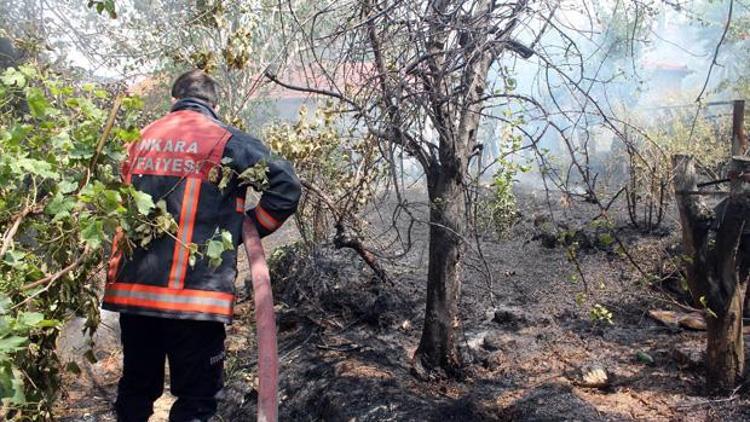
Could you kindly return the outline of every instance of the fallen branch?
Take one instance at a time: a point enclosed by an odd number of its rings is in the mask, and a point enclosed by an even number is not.
[[[335,205],[333,200],[327,195],[308,181],[301,179],[301,184],[309,191],[318,196],[332,213],[336,222],[336,233],[334,237],[334,245],[338,250],[345,247],[352,249],[357,252],[366,264],[373,270],[377,277],[386,282],[391,282],[386,272],[379,263],[374,253],[368,248],[364,244],[359,236],[351,233],[351,230],[347,230],[343,222],[344,216],[340,210]]]
[[[29,205],[20,212],[16,217],[13,223],[5,233],[2,240],[2,246],[0,246],[0,258],[4,256],[9,249],[17,232],[23,221],[28,215],[40,212],[43,208],[43,204]]]
[[[48,275],[36,281],[25,284],[22,288],[22,290],[27,290],[31,289],[47,284],[51,284],[53,283],[71,271],[75,269],[80,266],[83,262],[90,254],[90,251],[87,247],[79,256],[75,261],[59,271],[53,274]]]
[[[391,283],[386,272],[379,263],[374,253],[364,246],[362,242],[358,237],[350,235],[342,224],[336,224],[336,234],[334,238],[334,246],[339,249],[346,247],[355,250],[365,262],[375,273],[377,277],[386,282]]]

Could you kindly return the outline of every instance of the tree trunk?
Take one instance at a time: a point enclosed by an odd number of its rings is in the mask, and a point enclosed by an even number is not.
[[[727,311],[714,317],[709,315],[706,319],[707,323],[707,361],[706,376],[708,390],[712,392],[727,392],[732,391],[744,370],[744,347],[742,313],[742,301],[744,297],[745,289],[743,284],[742,288],[737,288],[735,293],[731,298]]]
[[[430,225],[429,260],[426,312],[422,335],[416,354],[416,364],[424,368],[445,370],[448,375],[456,375],[461,372],[462,362],[458,348],[457,338],[460,331],[460,321],[458,307],[461,283],[460,276],[460,261],[463,247],[462,238],[465,228],[465,202],[459,174],[443,171],[438,174],[433,174],[428,181],[430,204]]]
[[[719,225],[712,257],[712,269],[709,280],[708,305],[711,311],[707,317],[708,330],[707,343],[707,386],[711,392],[731,392],[744,370],[743,307],[746,287],[747,245],[741,245],[742,235],[748,222],[747,217],[750,210],[750,187],[741,175],[731,182],[730,194],[723,214],[717,216]],[[730,162],[729,171],[738,175],[750,173],[750,159],[742,157],[733,157]]]
[[[750,211],[750,186],[741,174],[750,174],[750,159],[736,156],[730,161],[730,174],[740,175],[732,180],[730,194],[723,212],[716,216],[718,229],[714,240],[709,231],[714,216],[696,192],[697,177],[692,157],[686,156],[673,156],[675,194],[680,213],[685,251],[689,258],[686,263],[689,287],[696,301],[706,306],[707,335],[706,381],[709,392],[720,393],[731,391],[744,371],[744,347],[742,315],[750,258],[750,245],[741,241],[746,237],[742,236]]]

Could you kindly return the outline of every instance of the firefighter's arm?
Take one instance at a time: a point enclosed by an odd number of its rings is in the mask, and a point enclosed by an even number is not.
[[[247,215],[253,220],[261,237],[267,236],[276,230],[292,215],[296,212],[301,192],[301,186],[290,163],[271,153],[268,148],[258,140],[243,133],[236,131],[227,144],[232,162],[231,166],[240,173],[263,162],[267,167],[267,186],[262,190],[261,197],[257,206],[247,211]]]

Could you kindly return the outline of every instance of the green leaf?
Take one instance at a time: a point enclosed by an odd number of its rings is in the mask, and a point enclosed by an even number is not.
[[[75,207],[76,202],[74,198],[69,196],[64,196],[61,192],[57,192],[45,209],[45,213],[54,216],[52,222],[56,222],[65,218],[70,217],[70,213]]]
[[[29,64],[24,64],[20,66],[19,65],[18,69],[20,73],[24,75],[27,79],[35,79],[38,75],[36,68]]]
[[[12,301],[7,297],[3,295],[0,295],[0,315],[5,315],[10,309],[12,305]]]
[[[48,162],[30,158],[19,158],[13,163],[11,163],[11,169],[17,174],[27,173],[37,175],[46,178],[56,180],[58,179],[59,175],[53,171],[52,165]]]
[[[22,312],[18,317],[18,323],[24,326],[31,327],[36,327],[40,322],[44,320],[44,315],[40,313],[36,312]]]
[[[248,185],[252,186],[255,190],[260,192],[263,191],[269,187],[268,174],[268,166],[265,161],[261,160],[253,166],[246,169],[238,176],[240,182],[240,186]]]
[[[718,318],[715,312],[709,307],[707,298],[704,296],[699,297],[699,301],[704,308],[708,315],[712,316],[714,318]]]
[[[25,86],[26,80],[25,76],[18,69],[12,68],[8,68],[0,77],[0,82],[8,86],[14,86],[21,87]]]
[[[83,356],[89,363],[93,364],[98,362],[98,360],[92,349],[88,349],[83,355]]]
[[[28,134],[30,133],[33,128],[33,126],[26,124],[15,124],[10,131],[11,135],[11,139],[8,141],[12,144],[18,144],[25,139]]]
[[[61,150],[68,151],[73,148],[73,144],[70,138],[70,133],[66,130],[64,130],[59,133],[53,136],[50,140],[53,147]]]
[[[151,235],[146,235],[141,239],[139,243],[142,248],[146,248],[150,243],[153,239],[153,236]]]
[[[654,358],[649,355],[649,354],[642,351],[640,351],[636,353],[636,359],[640,362],[648,365],[652,365],[655,363]]]
[[[232,235],[229,231],[225,230],[222,230],[221,235],[221,239],[225,250],[230,250],[234,248],[234,244],[233,240]]]
[[[20,267],[23,263],[23,260],[26,256],[26,254],[20,251],[12,250],[8,250],[3,257],[3,262],[11,267],[16,268]]]
[[[23,387],[22,374],[16,368],[12,366],[11,362],[0,359],[0,398],[4,402],[1,404],[5,405],[6,403],[18,405],[24,405],[26,400]],[[2,354],[0,354],[0,358],[3,358]]]
[[[207,257],[212,258],[220,258],[224,250],[224,244],[220,241],[214,240],[210,240],[207,244],[207,248],[206,253]]]
[[[223,191],[229,184],[233,176],[233,172],[231,168],[227,166],[221,166],[221,173],[222,177],[217,186],[219,190]],[[218,169],[220,167],[214,167],[214,169]]]
[[[206,256],[209,258],[209,264],[212,268],[216,268],[220,266],[222,262],[221,256],[225,250],[222,242],[215,240],[210,240],[207,244]]]
[[[61,321],[53,319],[42,319],[44,320],[38,322],[35,327],[36,328],[45,328],[60,327],[61,323]]]
[[[82,228],[80,234],[81,240],[85,242],[93,249],[99,249],[105,239],[103,228],[103,222],[93,219],[89,219],[82,222]]]
[[[0,339],[0,354],[4,353],[8,353],[12,352],[17,351],[23,348],[22,346],[27,342],[28,338],[19,336],[12,335],[14,336],[8,336]]]
[[[38,88],[34,87],[28,89],[26,95],[29,108],[33,117],[40,119],[46,116],[50,106],[42,90]]]
[[[136,127],[128,129],[118,128],[114,131],[116,137],[122,140],[123,142],[128,143],[134,142],[140,138],[140,130]]]
[[[189,245],[188,243],[189,257],[189,264],[191,268],[195,266],[197,260],[196,256],[198,251],[198,245],[194,243],[190,243]]]
[[[22,405],[26,403],[26,398],[24,392],[24,386],[23,382],[22,373],[18,370],[14,368],[13,372],[13,376],[11,382],[12,386],[10,398],[10,402],[16,405]]]
[[[73,192],[77,187],[77,183],[67,180],[63,180],[58,184],[59,192],[63,194],[65,194]]]
[[[125,110],[142,110],[144,106],[144,101],[138,96],[130,96],[123,99],[122,106]]]
[[[165,212],[156,217],[155,224],[158,233],[176,233],[178,228],[177,223],[172,215]]]
[[[104,212],[108,214],[111,213],[116,212],[121,209],[124,210],[124,207],[122,207],[122,198],[119,192],[115,190],[106,190],[99,195],[100,199],[99,203],[100,203],[102,207]]]
[[[157,203],[156,205],[157,207],[162,213],[167,214],[168,212],[166,202],[164,199],[160,199]]]
[[[606,247],[612,245],[615,241],[614,237],[611,234],[607,233],[603,233],[599,235],[599,240],[602,245]]]
[[[79,107],[81,102],[79,98],[75,97],[73,98],[68,98],[64,100],[64,105],[67,107],[75,109]]]
[[[147,216],[150,212],[150,211],[156,207],[151,196],[151,195],[137,190],[133,190],[132,196],[136,204],[138,211],[141,215]]]

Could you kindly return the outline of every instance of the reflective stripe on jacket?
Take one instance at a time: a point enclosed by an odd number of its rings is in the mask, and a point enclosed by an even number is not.
[[[115,238],[102,308],[115,311],[172,318],[232,322],[237,249],[241,242],[242,223],[245,213],[254,221],[262,237],[270,234],[295,212],[300,195],[300,184],[288,162],[274,157],[260,141],[235,128],[222,124],[209,106],[198,99],[188,98],[177,102],[166,116],[152,123],[142,131],[140,140],[129,147],[128,157],[121,170],[125,182],[152,196],[154,203],[164,199],[168,211],[179,225],[175,236],[163,235],[154,239],[145,248],[137,247],[126,256],[118,248],[121,233]],[[222,163],[238,174],[264,160],[268,168],[268,188],[262,192],[258,206],[245,212],[246,187],[240,185],[237,177],[232,177],[228,185],[219,190]],[[223,230],[231,233],[235,249],[223,252],[221,264],[215,268],[197,254],[194,265],[190,265],[189,244],[203,245]]]

